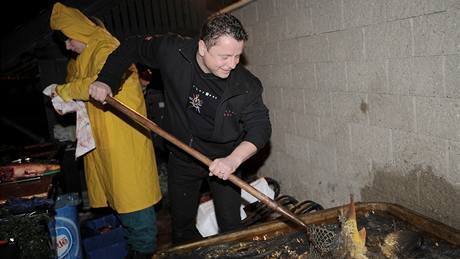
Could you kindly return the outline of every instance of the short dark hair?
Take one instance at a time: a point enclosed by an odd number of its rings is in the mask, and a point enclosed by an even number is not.
[[[218,38],[222,36],[230,36],[239,41],[248,41],[248,35],[244,29],[242,23],[234,16],[230,14],[226,13],[217,13],[217,14],[210,16],[203,25],[201,29],[200,35],[200,39],[204,41],[207,47],[209,48],[215,45]]]

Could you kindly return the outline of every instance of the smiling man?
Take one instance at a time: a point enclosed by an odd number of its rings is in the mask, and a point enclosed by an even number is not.
[[[116,95],[123,72],[133,63],[142,63],[150,67],[160,69],[164,83],[166,110],[164,121],[164,128],[180,140],[211,158],[213,162],[208,168],[187,154],[171,145],[168,163],[168,188],[171,199],[172,230],[174,243],[190,241],[201,237],[195,226],[201,183],[208,181],[214,202],[220,233],[241,228],[240,211],[240,189],[226,180],[230,174],[240,175],[239,166],[252,156],[266,144],[271,134],[271,127],[267,109],[262,100],[262,86],[260,80],[239,64],[248,35],[237,18],[229,14],[219,14],[209,17],[202,27],[199,39],[192,39],[174,35],[131,37],[125,40],[109,57],[97,80],[90,87],[89,94],[95,99],[103,103],[107,95]]]

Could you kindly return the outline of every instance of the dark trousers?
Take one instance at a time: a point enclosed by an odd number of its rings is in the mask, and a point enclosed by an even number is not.
[[[202,237],[195,226],[196,222],[196,218],[200,195],[200,189],[204,179],[208,182],[213,200],[220,233],[237,229],[242,226],[240,215],[241,195],[241,190],[235,185],[229,181],[224,181],[214,176],[210,177],[208,168],[199,161],[182,159],[170,152],[168,163],[168,190],[170,197],[170,204],[172,223],[172,241],[174,244],[192,241]]]
[[[129,249],[137,252],[146,253],[154,253],[156,249],[156,236],[157,234],[156,217],[154,206],[152,206],[145,209],[129,213],[118,214],[120,221],[122,222],[124,235],[127,241]]]

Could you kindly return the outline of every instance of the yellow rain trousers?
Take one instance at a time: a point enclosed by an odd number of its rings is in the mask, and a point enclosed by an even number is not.
[[[60,97],[67,101],[72,100],[81,100],[85,101],[96,145],[95,149],[84,156],[85,171],[89,197],[91,207],[103,207],[110,206],[119,213],[128,213],[141,210],[151,206],[160,200],[161,196],[152,141],[149,133],[128,120],[124,120],[110,111],[110,107],[89,101],[89,85],[94,81],[109,55],[119,44],[118,40],[112,36],[103,28],[97,26],[78,10],[56,3],[53,8],[50,21],[51,29],[59,30],[69,38],[74,39],[86,44],[86,48],[68,68],[70,73],[67,78],[68,82],[58,86],[56,90]],[[146,115],[145,103],[138,77],[136,70],[131,72],[124,82],[119,93],[114,93],[116,98],[141,114]]]

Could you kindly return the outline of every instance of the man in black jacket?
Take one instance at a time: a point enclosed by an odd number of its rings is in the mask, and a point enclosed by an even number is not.
[[[229,175],[235,173],[239,175],[238,167],[266,144],[271,134],[271,127],[267,109],[262,100],[262,88],[260,80],[238,63],[248,36],[239,20],[230,14],[219,14],[210,17],[202,27],[199,39],[190,39],[175,35],[166,35],[158,37],[131,37],[122,42],[119,48],[111,54],[97,80],[90,86],[90,96],[103,103],[107,95],[116,94],[123,72],[133,63],[142,63],[150,67],[160,69],[164,83],[166,110],[164,120],[165,130],[212,159],[212,164],[207,168],[198,161],[176,148],[171,148],[168,164],[168,187],[171,206],[173,243],[190,241],[201,237],[195,226],[201,184],[205,179],[209,184],[213,199],[220,233],[241,228],[240,209],[240,189],[226,181]]]

